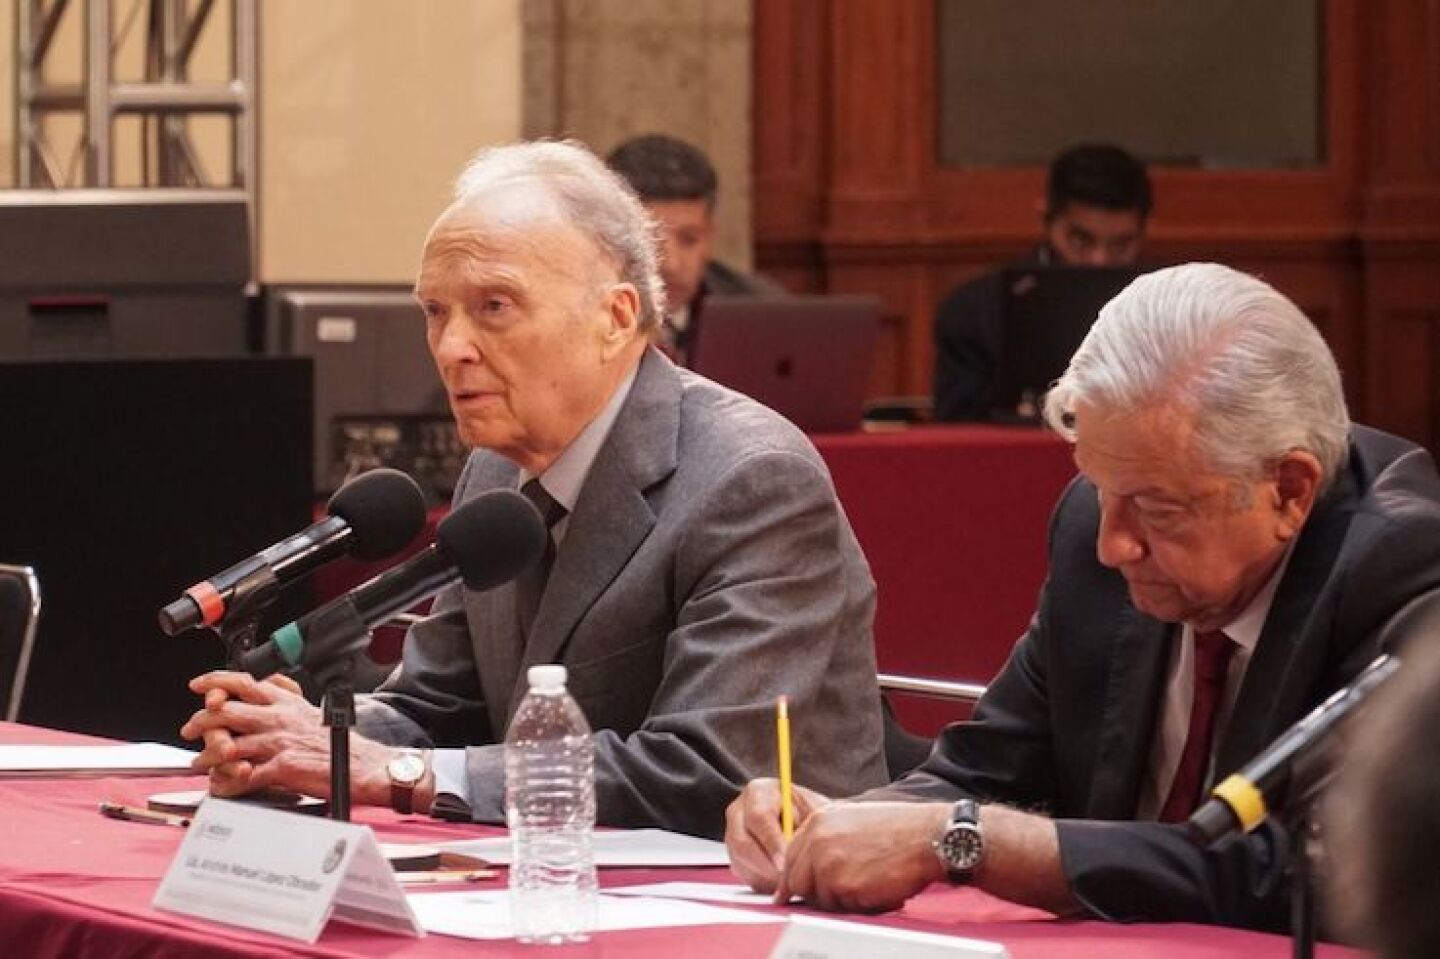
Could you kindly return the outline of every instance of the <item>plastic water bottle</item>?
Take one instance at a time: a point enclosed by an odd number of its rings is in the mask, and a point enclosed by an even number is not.
[[[528,670],[529,690],[511,722],[505,744],[507,822],[512,842],[512,863],[509,876],[512,922],[518,940],[525,942],[558,943],[585,940],[595,924],[597,882],[592,850],[595,815],[593,741],[587,720],[566,689],[566,668],[559,665],[535,665]]]

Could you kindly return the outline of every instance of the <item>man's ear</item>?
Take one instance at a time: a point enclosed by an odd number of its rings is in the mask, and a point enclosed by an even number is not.
[[[1282,456],[1274,467],[1274,479],[1282,536],[1287,540],[1297,535],[1312,510],[1319,493],[1323,471],[1318,459],[1307,450],[1291,450]]]
[[[603,343],[603,354],[606,360],[612,359],[622,351],[639,336],[640,310],[640,300],[638,292],[632,284],[621,282],[613,285],[607,293],[607,313],[609,321],[602,335]]]

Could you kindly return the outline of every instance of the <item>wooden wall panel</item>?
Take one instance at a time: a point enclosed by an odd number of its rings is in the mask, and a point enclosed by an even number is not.
[[[832,165],[827,221],[827,237],[836,242],[912,236],[921,225],[922,177],[928,163],[918,131],[929,125],[931,110],[922,100],[923,76],[913,68],[914,51],[922,47],[928,25],[919,4],[835,3],[831,34],[834,69],[831,74],[829,109]]]
[[[754,221],[758,243],[775,245],[791,246],[813,244],[823,223],[823,208],[827,191],[826,168],[829,144],[821,105],[829,99],[826,84],[828,4],[825,0],[791,0],[783,4],[759,3],[755,4],[753,56],[755,117],[754,134]]]
[[[832,270],[835,279],[830,288],[834,293],[864,293],[878,295],[881,301],[881,340],[878,346],[872,378],[871,397],[898,395],[893,385],[913,380],[918,374],[928,379],[930,372],[926,364],[931,362],[928,342],[915,342],[929,333],[908,320],[918,311],[924,310],[931,297],[926,272],[920,264],[903,264],[882,262],[844,264]]]
[[[889,318],[874,387],[876,395],[929,394],[933,359],[931,324],[935,306],[953,286],[1026,250],[1039,236],[1036,203],[1043,192],[1043,169],[972,170],[939,168],[936,162],[934,0],[809,0],[756,6],[757,253],[763,266],[798,289],[880,293]],[[1324,0],[1327,154],[1324,167],[1302,171],[1218,171],[1155,169],[1157,202],[1147,259],[1159,263],[1210,258],[1261,274],[1297,301],[1315,319],[1340,361],[1355,416],[1440,448],[1437,307],[1440,278],[1440,4],[1430,0]],[[772,97],[766,78],[783,78]]]
[[[1372,421],[1404,436],[1431,437],[1431,450],[1440,449],[1435,439],[1440,439],[1440,273],[1435,259],[1406,256],[1375,263],[1371,266],[1366,329],[1370,362],[1367,407]]]

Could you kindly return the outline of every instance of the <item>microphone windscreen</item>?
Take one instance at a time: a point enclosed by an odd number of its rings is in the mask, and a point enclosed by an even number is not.
[[[548,533],[538,510],[527,498],[514,490],[503,489],[485,492],[461,506],[439,523],[436,542],[438,549],[457,566],[467,588],[478,591],[488,590],[512,579],[542,559]]]
[[[364,473],[347,483],[336,492],[327,505],[327,512],[346,521],[354,536],[353,555],[358,559],[372,561],[389,557],[410,543],[425,528],[426,508],[423,494],[414,479],[399,470],[381,468]]]

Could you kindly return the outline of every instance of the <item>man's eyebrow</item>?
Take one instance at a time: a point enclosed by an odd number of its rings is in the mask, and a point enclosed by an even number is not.
[[[1152,501],[1157,505],[1183,507],[1190,505],[1190,501],[1167,492],[1147,489],[1131,494],[1130,499],[1135,500],[1144,499]]]
[[[1142,497],[1147,497],[1161,500],[1178,505],[1183,505],[1187,501],[1160,487],[1150,486],[1145,486],[1135,490],[1129,490],[1117,492],[1112,489],[1103,488],[1092,475],[1087,472],[1080,463],[1078,457],[1074,457],[1076,469],[1080,477],[1091,484],[1098,493],[1106,493],[1123,498],[1132,500]]]

